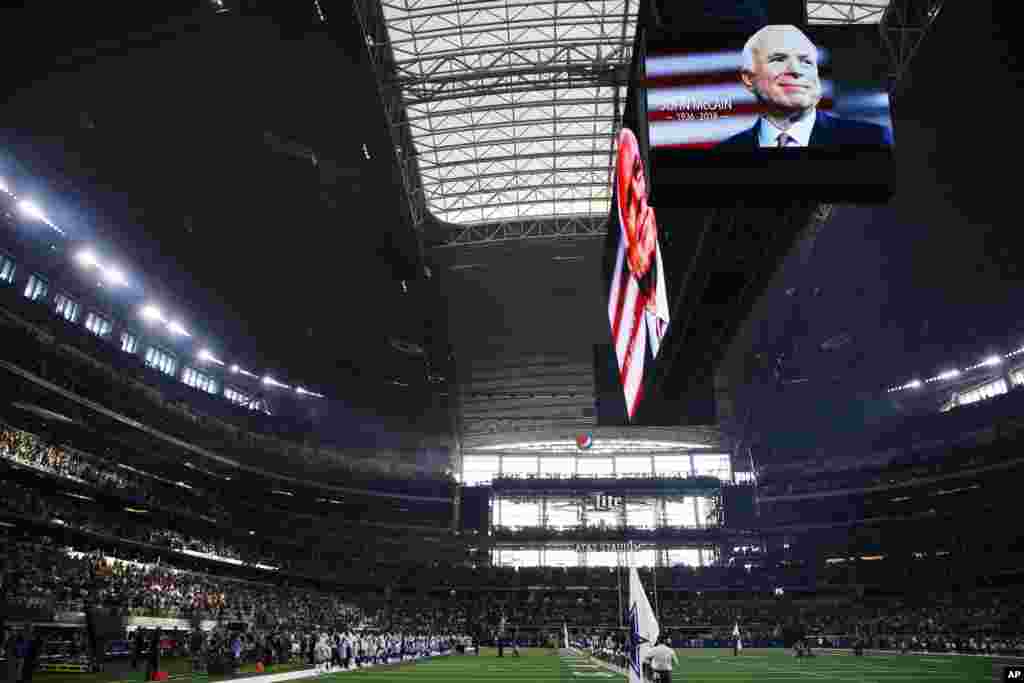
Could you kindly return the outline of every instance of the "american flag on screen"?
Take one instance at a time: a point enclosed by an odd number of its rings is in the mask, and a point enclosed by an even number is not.
[[[670,320],[665,281],[654,210],[646,204],[646,185],[638,144],[632,131],[624,129],[618,135],[615,179],[616,211],[619,227],[619,235],[615,263],[611,276],[608,304],[608,313],[618,364],[620,383],[624,393],[628,418],[633,419],[642,399],[644,372],[649,350],[651,358],[656,358]],[[626,251],[632,242],[643,241],[646,246],[633,245],[637,251],[649,250],[653,259],[646,259],[647,270],[639,275],[630,264]]]
[[[654,53],[647,58],[644,84],[646,88],[650,147],[655,148],[709,149],[728,138],[752,127],[760,115],[760,107],[754,95],[746,89],[740,79],[743,62],[742,51],[704,52],[674,52],[668,53]],[[833,107],[833,83],[822,79],[823,97],[817,106],[820,111],[830,111]],[[819,58],[823,64],[827,59],[827,52],[819,47]]]

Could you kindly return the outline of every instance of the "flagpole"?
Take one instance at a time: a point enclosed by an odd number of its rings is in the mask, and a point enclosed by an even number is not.
[[[655,564],[653,568],[653,588],[655,613],[660,624],[661,619],[659,602],[657,584],[657,568],[658,570],[657,562],[658,556],[656,551]]]
[[[621,566],[621,553],[618,554],[616,572],[618,585],[617,589],[619,609],[619,625],[620,631],[623,627],[623,620],[624,614],[622,600]]]

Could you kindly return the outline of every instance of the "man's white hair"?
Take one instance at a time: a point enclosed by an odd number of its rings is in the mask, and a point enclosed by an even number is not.
[[[748,40],[745,44],[742,53],[742,67],[744,72],[750,73],[754,72],[754,51],[764,34],[770,30],[782,28],[792,29],[805,37],[812,45],[814,44],[798,27],[791,25],[768,25],[755,32]]]

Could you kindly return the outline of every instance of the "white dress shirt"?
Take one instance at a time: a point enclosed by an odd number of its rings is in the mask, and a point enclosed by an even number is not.
[[[651,659],[651,668],[655,671],[671,671],[673,663],[678,664],[677,655],[673,649],[664,644],[653,647],[646,652],[645,659]]]
[[[774,148],[779,146],[778,140],[780,135],[789,135],[784,147],[807,147],[816,121],[816,110],[813,110],[793,125],[785,132],[764,116],[760,119],[759,136],[759,146],[763,148],[767,147]]]

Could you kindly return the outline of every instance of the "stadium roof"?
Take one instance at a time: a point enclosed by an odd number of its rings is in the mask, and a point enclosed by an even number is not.
[[[807,17],[810,24],[876,24],[880,23],[885,12],[890,4],[890,0],[835,0],[831,1],[807,0]]]
[[[421,175],[428,208],[438,220],[459,224],[601,214],[608,212],[611,141],[625,91],[617,74],[630,61],[638,1],[634,0],[561,1],[557,0],[383,0],[384,14]]]

